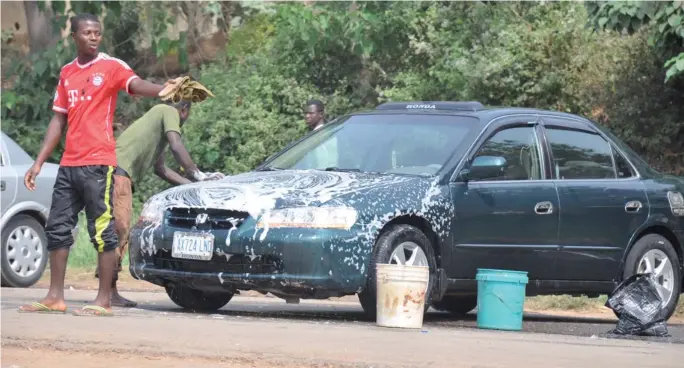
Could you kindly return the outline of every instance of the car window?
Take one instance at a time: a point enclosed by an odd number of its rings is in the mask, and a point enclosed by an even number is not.
[[[33,164],[33,160],[13,139],[6,135],[7,134],[2,133],[2,141],[1,152],[7,156],[3,157],[5,165],[11,165],[15,166],[20,165],[29,165]]]
[[[643,168],[649,170],[655,171],[655,169],[648,164],[638,153],[604,126],[597,124],[593,126],[599,130],[611,140],[619,149],[627,154],[631,162],[636,165],[639,169]]]
[[[545,128],[548,141],[550,145],[554,161],[554,166],[555,177],[559,179],[615,179],[616,175],[612,154],[612,145],[597,133],[552,127]]]
[[[619,152],[612,146],[612,153],[615,161],[615,165],[617,173],[617,178],[629,178],[637,176],[632,167],[623,155]]]
[[[402,168],[421,167],[433,167],[437,169],[442,165],[448,154],[452,152],[455,147],[453,146],[449,136],[442,131],[434,129],[429,125],[414,125],[402,130],[388,144],[390,162],[383,162],[382,165],[389,166],[392,171],[402,170]]]
[[[489,178],[485,180],[538,180],[542,179],[541,156],[538,142],[534,127],[528,126],[523,127],[513,127],[498,131],[486,141],[474,157],[485,156],[496,156],[503,157],[506,161],[506,167],[499,177]]]
[[[371,114],[367,115],[353,115],[337,122],[326,125],[273,159],[266,166],[284,169],[318,169],[333,168],[389,173],[420,175],[432,175],[439,171],[449,157],[459,146],[469,132],[479,129],[478,120],[474,118],[444,115],[392,114],[384,115]]]

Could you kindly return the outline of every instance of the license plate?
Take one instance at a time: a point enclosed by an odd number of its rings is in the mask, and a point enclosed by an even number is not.
[[[197,260],[209,260],[213,257],[214,237],[212,234],[207,234],[183,232],[175,232],[174,234],[172,248],[172,257],[179,258]]]

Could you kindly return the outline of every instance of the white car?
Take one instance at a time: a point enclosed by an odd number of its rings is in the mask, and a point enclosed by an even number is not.
[[[24,288],[32,286],[41,278],[47,265],[48,257],[46,236],[44,230],[51,204],[53,188],[59,166],[51,163],[45,163],[36,179],[36,191],[30,192],[23,183],[25,173],[35,161],[14,141],[2,132],[0,139],[0,248],[1,261],[0,265],[2,286],[20,287]],[[77,229],[72,234],[76,235]]]

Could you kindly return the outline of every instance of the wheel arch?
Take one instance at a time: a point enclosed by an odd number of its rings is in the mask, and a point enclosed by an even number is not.
[[[674,231],[665,225],[661,224],[651,224],[638,231],[631,241],[627,250],[623,256],[623,264],[632,248],[640,239],[647,235],[651,234],[655,234],[660,235],[664,237],[672,244],[677,255],[679,259],[680,266],[684,265],[684,261],[682,258],[683,252],[682,245],[676,235]]]
[[[661,224],[652,224],[638,231],[630,243],[626,251],[624,252],[621,270],[621,274],[623,273],[626,266],[626,260],[630,251],[637,242],[646,235],[655,234],[662,236],[668,240],[672,245],[679,260],[679,268],[684,271],[684,260],[683,258],[684,250],[682,249],[683,245],[679,240],[674,231],[665,225]],[[684,285],[684,272],[682,272],[682,285]],[[681,293],[684,293],[684,287],[682,287]]]
[[[33,218],[41,224],[41,226],[45,227],[46,225],[47,218],[41,212],[34,210],[25,210],[16,214],[12,217],[15,217],[19,215],[25,215],[29,216]]]
[[[432,246],[437,268],[441,267],[441,243],[438,236],[427,219],[418,215],[407,213],[392,218],[391,220],[384,224],[380,233],[381,234],[390,226],[400,224],[410,225],[415,227],[422,231],[426,235]]]
[[[4,227],[11,219],[18,215],[24,214],[32,217],[36,219],[44,228],[46,223],[49,211],[49,209],[42,205],[36,202],[32,201],[28,201],[12,206],[8,209],[2,213],[2,219],[0,225],[0,229]]]

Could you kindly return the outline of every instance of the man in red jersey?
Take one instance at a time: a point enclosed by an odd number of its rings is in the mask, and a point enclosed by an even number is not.
[[[145,81],[138,77],[125,62],[97,51],[101,41],[101,25],[96,16],[89,14],[79,14],[71,19],[71,35],[77,47],[77,58],[62,68],[53,103],[54,115],[50,122],[39,154],[35,162],[25,175],[25,185],[30,190],[35,190],[35,178],[59,141],[63,130],[67,125],[66,142],[54,188],[51,207],[46,227],[51,274],[50,288],[46,297],[41,301],[19,307],[20,312],[32,312],[65,313],[64,280],[69,251],[74,241],[71,231],[75,227],[79,212],[85,208],[90,238],[98,253],[99,285],[98,295],[93,302],[74,314],[81,315],[112,315],[110,298],[118,238],[114,228],[113,208],[113,173],[117,165],[116,146],[112,125],[118,93],[122,89],[132,94],[155,98],[168,83],[160,85]]]

